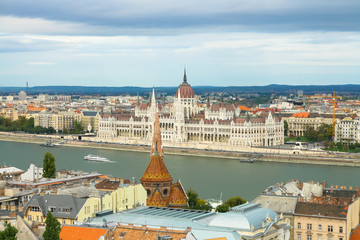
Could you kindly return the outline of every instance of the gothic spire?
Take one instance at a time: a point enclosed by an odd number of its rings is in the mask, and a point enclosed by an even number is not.
[[[165,155],[163,153],[161,136],[160,127],[159,114],[160,113],[156,112],[155,117],[154,129],[152,130],[154,131],[152,145],[150,155],[151,156],[157,153],[161,156]]]
[[[151,105],[153,105],[154,103],[154,107],[156,105],[156,101],[154,87],[153,88],[151,100]]]
[[[186,68],[185,67],[184,70],[184,75],[183,82],[186,82],[187,83]]]

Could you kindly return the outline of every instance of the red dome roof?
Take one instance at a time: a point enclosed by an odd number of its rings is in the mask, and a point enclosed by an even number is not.
[[[194,98],[195,96],[195,94],[193,88],[187,82],[186,72],[184,70],[184,78],[183,82],[178,88],[176,92],[175,98],[176,96],[177,98],[180,91],[180,97],[183,98]]]

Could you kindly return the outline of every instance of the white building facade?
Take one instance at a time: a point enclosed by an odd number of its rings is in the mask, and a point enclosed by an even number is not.
[[[155,113],[159,111],[162,138],[164,146],[187,147],[209,149],[222,149],[235,150],[242,147],[271,146],[279,145],[284,143],[284,126],[283,121],[279,118],[275,117],[270,113],[264,113],[258,116],[246,116],[240,117],[240,111],[237,104],[208,104],[202,113],[193,89],[187,82],[186,74],[185,72],[183,82],[176,91],[174,102],[173,104],[161,105],[156,102],[154,89],[150,101],[146,103],[142,103],[138,102],[135,108],[135,114],[121,115],[110,114],[101,116],[99,122],[99,130],[97,135],[98,141],[109,142],[114,142],[134,144],[147,144],[151,142],[155,117]]]
[[[341,120],[336,122],[335,129],[335,142],[339,142],[341,141],[344,143],[353,143],[360,142],[360,119],[353,119],[350,117]]]

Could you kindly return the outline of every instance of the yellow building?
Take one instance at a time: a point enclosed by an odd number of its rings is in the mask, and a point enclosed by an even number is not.
[[[109,192],[104,195],[100,197],[92,197],[88,199],[79,213],[77,217],[78,221],[83,221],[91,217],[95,217],[95,213],[98,212],[111,210],[113,213],[118,212],[125,210],[134,208],[138,206],[142,206],[146,205],[146,201],[147,195],[145,190],[141,184],[131,185],[126,185],[124,186],[120,186],[117,190]]]
[[[31,116],[34,117],[34,126],[41,126],[45,128],[53,127],[56,131],[62,131],[65,129],[73,129],[74,127],[74,122],[76,121],[80,122],[80,118],[81,118],[80,114],[71,111],[67,112],[52,113],[43,111],[42,112],[35,114]]]
[[[45,223],[47,212],[51,211],[54,216],[58,219],[61,224],[73,224],[84,221],[91,217],[95,217],[96,212],[107,211],[117,212],[136,207],[146,205],[146,199],[147,195],[145,190],[141,184],[125,184],[127,185],[122,185],[116,190],[105,194],[101,196],[96,196],[88,198],[78,198],[71,195],[39,195],[33,196],[30,200],[24,207],[23,214],[24,212],[24,218],[30,225],[32,222]]]

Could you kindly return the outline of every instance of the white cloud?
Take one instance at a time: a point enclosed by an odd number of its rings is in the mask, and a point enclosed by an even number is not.
[[[56,63],[50,62],[28,62],[25,64],[30,65],[53,65]]]

